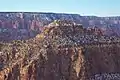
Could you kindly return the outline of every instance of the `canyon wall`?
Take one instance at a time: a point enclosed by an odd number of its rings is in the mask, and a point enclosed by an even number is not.
[[[89,80],[95,76],[97,74],[103,74],[108,73],[106,74],[114,73],[112,74],[119,73],[120,71],[119,67],[120,65],[120,60],[119,62],[120,57],[120,53],[119,55],[120,49],[120,45],[118,44],[113,44],[109,45],[86,45],[82,47],[80,46],[69,47],[53,48],[40,49],[36,50],[36,53],[32,53],[32,54],[36,54],[37,52],[37,55],[32,55],[32,57],[25,56],[22,58],[16,60],[15,57],[11,57],[13,62],[8,66],[4,66],[2,69],[1,67],[0,76],[0,80]],[[16,53],[15,53],[15,56],[21,56]],[[119,80],[119,77],[115,79]],[[10,59],[10,57],[7,58]],[[107,80],[106,78],[105,80]],[[113,78],[112,80],[114,80]]]
[[[89,16],[82,16],[78,14],[73,14],[57,13],[48,13],[32,12],[0,12],[0,41],[5,41],[16,40],[20,40],[32,38],[36,36],[37,34],[41,33],[41,30],[43,30],[44,26],[47,25],[55,20],[69,20],[73,22],[78,24],[82,24],[84,27],[89,28],[96,28],[96,27],[101,29],[103,32],[105,34],[109,36],[113,35],[118,36],[120,37],[120,27],[119,29],[120,23],[120,18],[119,16],[115,17],[105,17]]]
[[[93,30],[88,30],[80,25],[71,23],[64,23],[64,21],[56,21],[45,27],[45,28],[42,33],[37,35],[36,37],[26,40],[22,40],[12,41],[8,43],[4,42],[0,42],[0,80],[120,80],[120,73],[119,75],[120,69],[119,70],[120,65],[120,60],[119,62],[120,56],[120,38],[118,37],[113,36],[109,37],[102,34],[98,34]]]

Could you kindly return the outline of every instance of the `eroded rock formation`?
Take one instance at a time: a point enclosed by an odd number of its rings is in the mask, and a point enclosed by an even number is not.
[[[110,37],[104,38],[105,41],[101,41],[101,37],[102,38],[107,36],[97,34],[92,31],[89,31],[84,28],[80,25],[78,25],[71,23],[67,24],[69,23],[64,24],[60,21],[57,21],[46,27],[41,34],[37,35],[35,38],[27,40],[17,41],[13,41],[10,43],[0,43],[0,80],[108,80],[108,78],[115,80],[113,79],[119,80],[120,76],[116,73],[120,73],[119,65],[120,67],[120,54],[119,56],[120,49],[119,38],[116,37],[115,37],[111,39]],[[94,43],[94,37],[98,37],[95,39],[96,43]],[[112,73],[118,76],[112,76]],[[119,40],[114,40],[117,38]],[[86,40],[89,42],[84,42]],[[113,77],[115,78],[111,78],[111,76]]]
[[[111,36],[115,35],[113,36],[119,36],[120,38],[120,27],[119,29],[120,23],[120,18],[119,16],[115,17],[105,17],[89,16],[81,16],[78,14],[72,14],[56,13],[46,13],[30,12],[0,12],[0,41],[6,41],[17,40],[21,40],[25,39],[24,40],[35,37],[37,34],[41,33],[41,30],[43,30],[44,26],[47,25],[55,20],[69,20],[78,24],[82,24],[84,27],[95,30],[96,32],[101,33],[100,29],[102,30],[103,34],[110,36],[113,35]]]

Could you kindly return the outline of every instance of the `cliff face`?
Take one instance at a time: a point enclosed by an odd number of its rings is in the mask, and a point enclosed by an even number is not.
[[[62,25],[59,21],[55,23],[50,25],[43,30],[43,32],[32,39],[20,41],[14,41],[10,43],[0,43],[0,80],[101,80],[107,80],[109,79],[114,80],[118,80],[120,79],[120,75],[118,73],[120,72],[119,68],[120,60],[119,62],[120,56],[119,54],[120,50],[120,46],[119,42],[108,41],[104,42],[98,40],[106,36],[103,35],[101,36],[95,34],[95,33],[90,31],[88,34],[86,29],[85,29],[80,25],[66,24]],[[97,37],[97,43],[94,43],[94,38],[91,36]],[[87,40],[88,40],[88,43],[83,42]],[[83,35],[84,37],[84,41],[83,40]],[[76,41],[76,40],[80,40],[81,41]],[[84,34],[86,35],[85,37]]]
[[[0,41],[4,41],[7,40],[5,41],[27,39],[35,37],[37,34],[41,33],[41,30],[43,30],[44,26],[47,25],[55,20],[69,20],[78,24],[82,24],[84,27],[89,28],[94,28],[96,26],[101,29],[104,33],[105,34],[111,36],[111,35],[120,36],[120,27],[119,29],[120,23],[120,17],[104,17],[88,16],[81,16],[77,14],[71,14],[55,13],[45,13],[29,12],[30,13],[26,12],[0,12]]]
[[[20,60],[18,57],[17,61],[13,56],[11,61],[6,65],[4,64],[3,67],[0,72],[0,79],[3,80],[67,80],[77,80],[79,77],[79,74],[82,69],[85,69],[83,68],[82,68],[84,64],[84,57],[82,53],[82,51],[80,47],[71,48],[66,48],[68,47],[64,48],[60,48],[54,49],[55,48],[42,49],[38,50],[37,56],[36,53],[32,53],[33,55],[32,57],[28,59],[28,56],[20,58]],[[19,54],[18,56],[16,52],[15,55],[16,57],[21,55]],[[85,74],[81,74],[85,72],[82,72],[80,75],[82,76]],[[76,49],[77,53],[73,51],[75,51]],[[6,59],[9,59],[10,57],[10,55],[9,54],[9,58]],[[8,62],[10,60],[6,61]],[[7,66],[8,65],[9,63],[9,66]]]
[[[4,67],[1,69],[0,74],[0,80],[88,80],[91,78],[95,78],[93,77],[97,74],[107,74],[106,76],[109,74],[115,74],[120,72],[119,68],[120,64],[119,57],[120,59],[119,51],[120,53],[120,45],[119,44],[115,44],[111,45],[96,45],[86,46],[83,48],[79,46],[77,47],[68,47],[53,49],[44,49],[43,53],[41,49],[40,50],[40,51],[29,60],[28,57],[21,58],[20,60],[15,60],[13,56],[12,60],[14,60],[10,66]],[[119,80],[119,76],[115,78],[115,76],[114,76],[110,79],[114,80],[115,79]],[[102,76],[102,80],[104,80],[104,76],[103,78]],[[100,80],[96,78],[95,80]],[[107,78],[105,78],[105,80],[107,80]],[[16,52],[16,54],[15,57],[17,54]],[[36,53],[31,53],[34,54]],[[45,53],[46,51],[46,55]],[[28,59],[28,61],[26,60]]]
[[[119,62],[120,54],[119,56],[120,48],[119,50],[120,46],[119,44],[113,44],[111,45],[99,45],[87,46],[85,49],[85,60],[87,61],[87,65],[86,63],[87,67],[88,75],[92,75],[92,76],[97,74],[103,74],[107,73],[107,74],[106,76],[110,74],[116,74],[120,72],[119,68],[118,68],[120,65],[120,60]],[[112,79],[111,77],[112,80],[116,80],[115,79],[114,75]],[[104,80],[103,76],[102,75],[102,80]],[[118,80],[119,80],[119,78],[115,78]],[[98,75],[99,78],[100,75]],[[105,80],[107,80],[106,77]]]

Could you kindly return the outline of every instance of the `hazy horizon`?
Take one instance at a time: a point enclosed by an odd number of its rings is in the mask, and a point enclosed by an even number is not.
[[[97,16],[101,17],[112,16],[120,16],[120,9],[119,11],[120,5],[119,6],[120,0],[89,0],[91,1],[87,0],[56,0],[58,1],[54,0],[30,0],[32,1],[28,0],[22,0],[16,1],[18,0],[13,0],[7,1],[9,0],[3,0],[5,1],[1,1],[0,6],[0,12],[47,12],[58,13],[79,14],[83,16]]]

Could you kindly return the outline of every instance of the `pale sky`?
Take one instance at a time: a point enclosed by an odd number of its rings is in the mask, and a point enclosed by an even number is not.
[[[12,11],[16,12],[20,11],[29,12],[47,12],[64,13],[73,13],[77,14],[75,13],[82,15],[87,15],[104,16],[120,16],[120,0],[1,0],[0,3],[0,12],[4,12],[3,11],[7,12]]]

